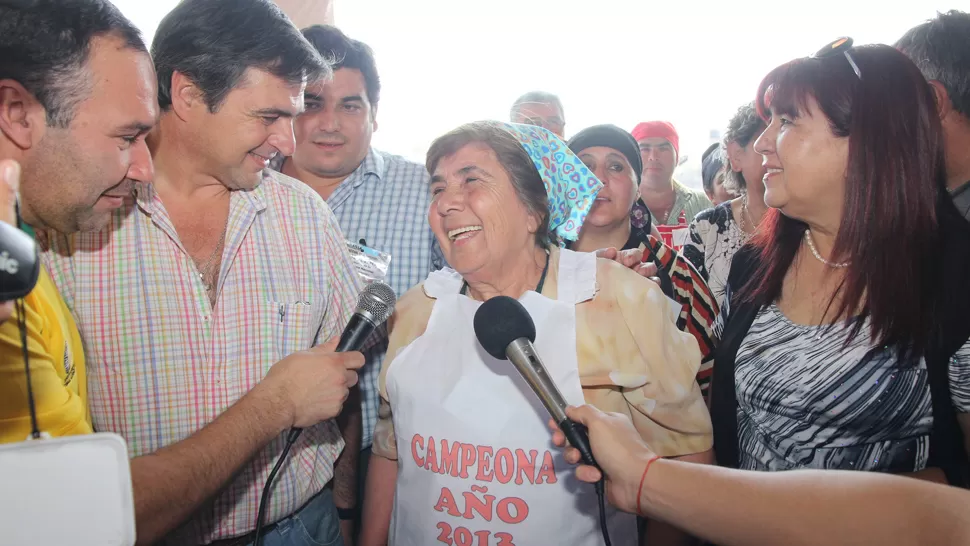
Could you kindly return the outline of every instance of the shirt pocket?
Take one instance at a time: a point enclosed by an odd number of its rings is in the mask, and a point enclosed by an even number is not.
[[[320,339],[323,323],[323,307],[320,303],[294,298],[286,301],[276,301],[268,303],[275,322],[275,336],[277,355],[278,360],[284,358],[292,353],[308,349],[327,340]]]

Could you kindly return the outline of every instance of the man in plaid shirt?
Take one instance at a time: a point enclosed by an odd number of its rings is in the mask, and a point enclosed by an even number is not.
[[[264,545],[340,544],[338,520],[329,485],[344,443],[335,420],[364,360],[360,353],[333,354],[333,344],[354,310],[361,283],[354,270],[337,222],[324,201],[305,185],[265,168],[275,155],[293,153],[292,120],[302,109],[304,83],[328,74],[328,65],[270,0],[184,0],[161,22],[152,45],[158,88],[153,83],[112,101],[152,105],[147,127],[112,137],[111,146],[147,165],[105,198],[114,210],[89,232],[64,235],[60,224],[50,225],[45,261],[83,336],[87,363],[87,394],[94,429],[122,434],[132,454],[139,539],[147,543],[236,545],[253,543],[260,494],[291,426],[305,428],[275,482],[267,506]],[[106,172],[113,155],[104,152],[84,157],[105,158],[95,173]],[[151,61],[146,58],[137,75],[152,78]],[[160,106],[160,121],[145,141]],[[111,75],[90,78],[103,86]]]
[[[295,120],[296,147],[292,157],[276,159],[274,166],[283,173],[303,181],[327,201],[348,240],[391,255],[386,280],[400,296],[425,279],[428,273],[443,266],[443,259],[427,220],[429,201],[429,175],[423,165],[377,150],[371,146],[371,137],[377,126],[376,114],[380,96],[380,82],[372,52],[366,44],[349,38],[335,27],[315,26],[303,30],[303,34],[325,58],[336,59],[333,79],[308,84],[305,94],[305,112]],[[356,438],[348,436],[346,452],[341,457],[341,466],[352,454],[352,444],[360,448],[359,481],[364,480],[379,403],[377,380],[387,342],[386,337],[362,370],[360,385],[362,401],[362,435]],[[342,524],[349,527],[359,514],[357,498],[362,482],[355,488],[341,488],[343,480],[335,484],[335,500],[341,513]]]

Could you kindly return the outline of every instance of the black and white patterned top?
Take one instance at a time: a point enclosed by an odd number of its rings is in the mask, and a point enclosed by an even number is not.
[[[707,282],[716,299],[718,306],[722,305],[731,262],[735,254],[746,242],[746,237],[733,218],[731,202],[728,201],[698,214],[689,227],[690,233],[689,239],[682,252],[701,274]]]
[[[744,469],[770,471],[806,468],[901,472],[913,472],[925,468],[929,453],[929,436],[933,420],[928,374],[923,360],[917,367],[905,368],[898,366],[894,351],[871,347],[868,323],[849,344],[844,344],[852,326],[844,323],[836,326],[804,326],[791,323],[773,303],[760,311],[738,351],[736,375],[740,467]],[[959,412],[970,412],[970,345],[968,341],[950,361],[950,379],[953,400]]]

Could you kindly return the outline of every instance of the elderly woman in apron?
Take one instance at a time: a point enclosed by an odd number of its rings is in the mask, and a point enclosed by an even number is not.
[[[432,176],[429,222],[452,269],[437,271],[401,298],[390,324],[390,344],[380,377],[382,403],[367,482],[362,544],[491,546],[602,545],[596,494],[591,486],[578,482],[552,441],[545,409],[509,362],[493,359],[480,347],[473,329],[473,318],[481,303],[498,294],[518,298],[533,318],[537,331],[535,347],[568,403],[587,404],[629,416],[645,441],[660,455],[710,462],[712,441],[710,418],[695,379],[701,359],[697,341],[674,325],[678,310],[657,285],[614,262],[559,248],[559,241],[574,240],[602,184],[558,138],[540,127],[481,121],[461,127],[435,141],[428,152],[427,167]],[[616,546],[637,544],[636,518],[608,509],[608,529]]]

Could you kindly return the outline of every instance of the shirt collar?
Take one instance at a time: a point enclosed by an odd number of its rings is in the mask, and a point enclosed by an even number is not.
[[[385,158],[372,147],[370,147],[364,159],[351,176],[358,175],[362,177],[371,174],[375,176],[380,180],[383,180],[386,170]]]
[[[267,206],[266,201],[266,180],[274,176],[275,171],[268,169],[262,171],[262,182],[252,190],[241,190],[232,192],[233,200],[244,199],[257,211],[263,211]],[[137,206],[146,214],[150,216],[157,212],[157,203],[156,198],[157,194],[152,183],[139,183],[135,185],[135,198]]]
[[[348,177],[348,179],[357,178],[361,178],[370,174],[376,176],[379,180],[383,180],[386,169],[386,163],[384,157],[371,146],[362,162]],[[284,163],[291,158],[280,156],[271,160],[270,167],[274,171],[282,173]]]

